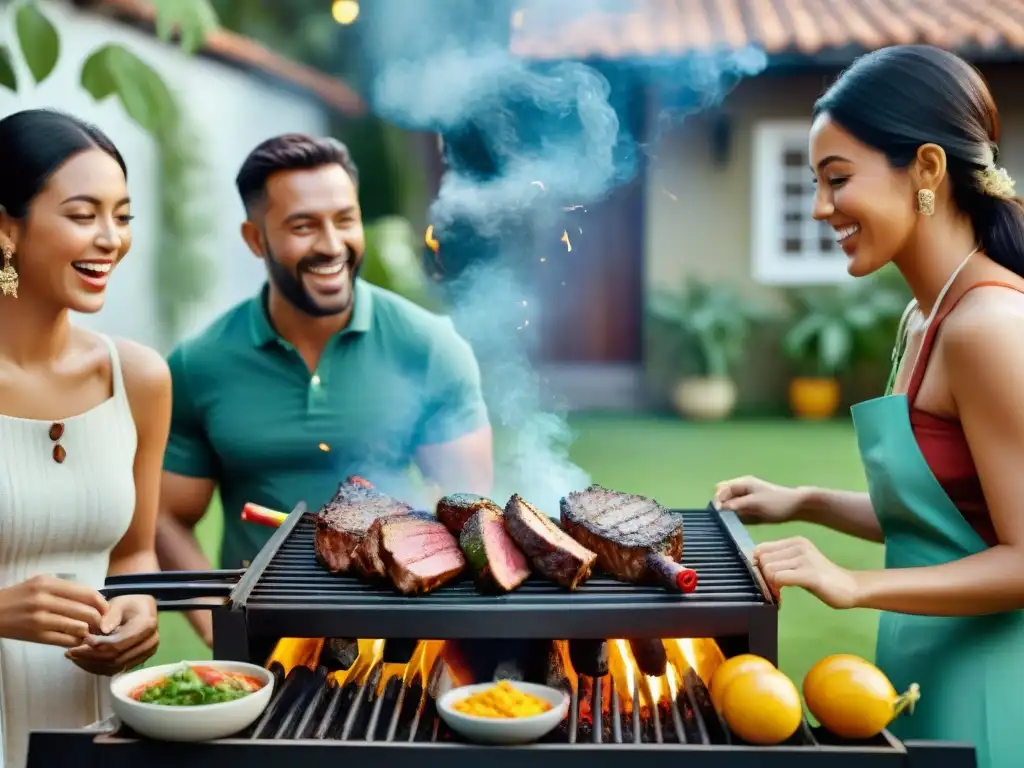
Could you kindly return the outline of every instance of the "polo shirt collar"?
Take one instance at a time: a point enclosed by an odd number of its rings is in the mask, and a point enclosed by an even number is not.
[[[370,285],[360,278],[356,278],[354,285],[354,308],[349,324],[339,332],[339,337],[351,333],[365,333],[371,329],[373,310],[373,291]],[[250,327],[253,346],[261,347],[281,339],[270,322],[266,307],[269,285],[265,283],[262,289],[251,301],[250,310]]]

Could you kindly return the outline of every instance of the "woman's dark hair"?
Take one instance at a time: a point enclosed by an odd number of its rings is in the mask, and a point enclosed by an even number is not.
[[[824,113],[858,140],[884,154],[894,168],[908,168],[912,163],[921,144],[933,143],[945,150],[954,203],[970,218],[983,248],[991,259],[1024,277],[1024,208],[1018,198],[998,198],[985,193],[976,172],[994,169],[998,157],[999,119],[995,103],[981,74],[971,65],[952,53],[926,45],[903,45],[876,50],[857,59],[815,104],[814,117]]]
[[[10,215],[19,219],[25,216],[33,199],[42,191],[51,176],[70,158],[80,152],[91,149],[100,149],[112,157],[119,165],[127,178],[127,168],[122,156],[110,139],[96,127],[69,115],[49,109],[33,109],[18,112],[0,120],[0,205]]]

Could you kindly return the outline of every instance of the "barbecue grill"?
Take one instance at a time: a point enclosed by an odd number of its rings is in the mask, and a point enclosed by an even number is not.
[[[594,768],[641,756],[648,768],[677,767],[681,760],[710,768],[820,766],[826,759],[835,768],[976,767],[974,749],[970,745],[897,741],[887,731],[869,742],[844,742],[805,723],[786,744],[765,748],[740,743],[727,729],[710,704],[703,667],[711,656],[751,652],[777,662],[777,605],[749,561],[750,539],[736,517],[709,509],[676,511],[685,524],[684,563],[699,572],[698,590],[684,595],[595,576],[573,593],[534,577],[506,596],[481,596],[468,578],[423,596],[403,597],[384,587],[325,572],[313,557],[313,519],[301,505],[292,512],[246,571],[193,574],[189,585],[180,584],[183,574],[155,574],[143,579],[110,578],[107,593],[146,592],[156,596],[164,609],[192,609],[195,597],[225,596],[225,605],[214,613],[214,658],[268,663],[278,680],[278,690],[260,721],[238,737],[205,744],[164,744],[141,739],[114,721],[83,731],[33,733],[29,768],[60,768],[74,761],[111,767],[261,765],[296,759],[309,768],[354,761],[416,766],[435,758],[451,768],[488,762],[501,768],[529,761],[538,768]],[[444,686],[474,681],[452,664],[452,649],[517,643],[547,647],[546,683],[561,685],[571,696],[567,720],[541,743],[522,747],[482,747],[464,743],[438,718],[434,702]],[[609,639],[610,671],[600,677],[578,673],[569,662],[569,643],[599,634]],[[670,661],[661,677],[643,675],[625,639],[662,639]],[[346,671],[328,671],[320,661],[325,637],[359,637],[359,656]],[[409,649],[399,663],[384,651],[388,645]]]

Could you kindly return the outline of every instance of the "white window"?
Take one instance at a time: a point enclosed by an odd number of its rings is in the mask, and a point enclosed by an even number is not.
[[[846,256],[835,241],[835,232],[831,227],[812,218],[812,209],[815,191],[808,159],[808,135],[811,124],[807,121],[764,121],[755,125],[753,139],[752,216],[752,270],[754,279],[761,283],[776,285],[798,285],[836,283],[848,279]]]

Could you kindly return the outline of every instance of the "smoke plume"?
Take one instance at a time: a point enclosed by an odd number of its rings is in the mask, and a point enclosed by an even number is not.
[[[644,60],[601,64],[566,61],[539,63],[520,60],[509,51],[510,20],[523,3],[512,0],[374,0],[360,32],[373,107],[385,119],[412,130],[436,131],[445,138],[446,171],[430,211],[453,321],[478,353],[493,423],[508,438],[496,454],[496,500],[516,491],[551,515],[557,515],[560,497],[591,482],[587,474],[567,457],[572,436],[565,415],[548,404],[542,383],[530,363],[530,350],[537,340],[524,322],[524,305],[541,312],[517,266],[533,258],[533,234],[562,230],[555,225],[564,208],[596,201],[635,175],[643,150],[658,137],[632,135],[627,107],[629,99],[653,86],[668,99],[658,121],[662,127],[683,115],[718,103],[741,78],[765,68],[764,54],[755,50],[718,52],[685,59]],[[529,6],[561,15],[629,9],[631,0],[547,0]]]

